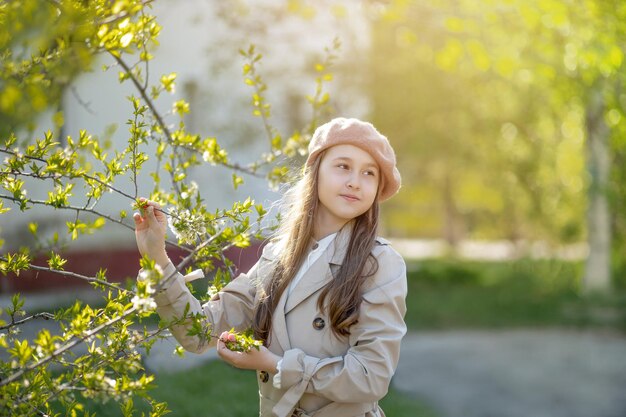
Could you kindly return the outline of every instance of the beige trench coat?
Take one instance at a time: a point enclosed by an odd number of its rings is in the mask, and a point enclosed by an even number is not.
[[[282,357],[279,389],[273,385],[273,375],[257,371],[260,397],[260,417],[312,416],[317,417],[379,417],[384,415],[377,402],[385,396],[399,359],[400,343],[406,332],[404,317],[406,310],[405,300],[407,291],[405,263],[400,255],[392,249],[388,241],[378,238],[372,252],[378,262],[378,272],[366,280],[358,324],[351,326],[351,335],[339,338],[333,335],[328,317],[317,309],[317,301],[320,291],[338,269],[344,257],[351,230],[351,223],[340,230],[334,241],[297,284],[290,295],[283,294],[273,319],[268,349]],[[258,285],[270,275],[277,257],[276,246],[271,243],[264,248],[261,258],[250,271],[237,277],[210,301],[203,305],[191,294],[185,284],[185,278],[170,264],[164,272],[165,277],[175,272],[176,276],[169,286],[155,297],[158,313],[166,320],[182,316],[188,304],[190,313],[202,313],[212,327],[214,335],[233,328],[240,332],[251,326]],[[188,330],[183,324],[170,329],[178,342],[188,351],[200,353],[215,344],[215,339],[205,340],[187,335]]]

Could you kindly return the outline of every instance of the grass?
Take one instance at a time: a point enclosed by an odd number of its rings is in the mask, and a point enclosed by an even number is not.
[[[191,370],[168,374],[158,374],[156,381],[157,388],[150,392],[156,400],[167,402],[172,416],[183,417],[209,416],[214,417],[251,417],[258,416],[258,390],[255,373],[234,368],[220,361],[213,361]],[[434,413],[425,406],[408,395],[392,389],[382,402],[381,406],[389,417],[435,417]],[[119,405],[109,402],[105,404],[90,403],[86,408],[100,417],[122,417]],[[140,400],[135,400],[137,415],[149,410],[146,404]]]
[[[582,295],[580,279],[582,272],[582,263],[551,260],[521,260],[498,263],[443,260],[430,260],[408,265],[409,296],[407,302],[408,309],[406,318],[409,328],[414,330],[464,328],[557,327],[581,328],[596,327],[609,328],[620,331],[626,331],[626,290],[615,290],[611,294],[586,296]]]

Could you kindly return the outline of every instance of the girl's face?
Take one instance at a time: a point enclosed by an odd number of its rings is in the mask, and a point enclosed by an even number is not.
[[[320,204],[318,210],[318,221],[328,226],[336,226],[337,230],[346,223],[364,213],[372,206],[376,197],[380,178],[379,167],[369,153],[353,145],[344,144],[331,147],[325,152],[319,168],[318,179],[318,193]]]

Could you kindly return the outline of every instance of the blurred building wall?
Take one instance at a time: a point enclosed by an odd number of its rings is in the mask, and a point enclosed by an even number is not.
[[[310,68],[337,36],[343,43],[336,65],[348,65],[368,47],[368,26],[357,2],[348,1],[350,16],[339,16],[328,7],[322,5],[313,16],[305,17],[286,13],[269,22],[270,16],[284,1],[270,0],[249,2],[248,9],[227,6],[223,3],[198,0],[169,0],[154,3],[153,12],[162,28],[149,70],[150,83],[156,84],[162,74],[178,73],[174,95],[164,93],[155,103],[161,114],[167,115],[174,101],[184,99],[190,103],[192,112],[184,119],[189,132],[215,138],[228,151],[231,160],[245,165],[269,149],[261,120],[252,116],[250,101],[252,89],[243,82],[242,70],[243,60],[238,51],[254,43],[263,56],[259,71],[268,85],[267,98],[272,107],[272,121],[286,138],[311,116],[303,96],[314,94],[315,74]],[[15,205],[10,212],[3,214],[0,233],[6,241],[5,250],[12,250],[35,243],[26,228],[29,222],[38,222],[40,235],[44,240],[57,232],[68,242],[63,257],[92,259],[77,272],[93,276],[100,267],[114,268],[117,275],[135,275],[138,255],[132,230],[110,222],[94,235],[81,236],[74,242],[64,235],[66,221],[75,219],[75,212],[38,206],[23,213]],[[62,105],[65,121],[62,134],[77,138],[81,128],[100,138],[110,137],[114,149],[124,149],[129,137],[127,120],[132,117],[132,106],[126,97],[139,95],[130,82],[118,83],[118,70],[112,58],[103,55],[91,72],[81,75],[66,92]],[[206,164],[192,170],[190,180],[196,181],[209,209],[230,207],[234,201],[251,197],[258,203],[269,205],[280,196],[271,190],[265,181],[244,175],[245,183],[235,191],[232,186],[232,171]],[[364,117],[369,109],[366,94],[349,81],[355,74],[338,74],[329,86],[334,108],[340,115]],[[128,213],[127,223],[132,225],[130,200],[113,192],[103,197],[95,208],[116,218],[122,209]],[[154,185],[148,173],[155,167],[153,146],[141,148],[150,158],[137,181],[139,195],[147,196]],[[49,184],[32,181],[27,186],[29,198],[46,200]],[[86,203],[82,186],[76,185],[71,202],[75,207]],[[135,189],[128,177],[111,184],[132,195]],[[39,129],[40,137],[50,127],[49,114],[44,116]],[[121,259],[129,268],[119,270],[112,264]],[[99,265],[92,254],[117,253],[112,257],[103,254]],[[178,123],[178,118],[170,115],[166,120],[173,125]],[[0,291],[9,291],[9,287],[5,281],[0,287]],[[95,220],[93,216],[82,214],[81,220]],[[162,175],[162,185],[167,186],[169,180]],[[42,279],[33,286],[42,288]],[[106,72],[102,66],[112,66]]]

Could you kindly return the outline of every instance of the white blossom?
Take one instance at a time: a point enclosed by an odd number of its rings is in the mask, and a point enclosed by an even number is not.
[[[191,181],[189,186],[185,192],[184,190],[181,194],[181,198],[186,199],[196,194],[198,190],[198,185],[195,181]]]
[[[199,236],[206,234],[206,227],[204,218],[200,215],[193,214],[187,209],[180,210],[175,207],[169,210],[170,216],[168,216],[168,224],[170,228],[180,242],[186,244],[193,244]]]
[[[117,381],[114,379],[108,377],[104,377],[103,380],[103,382],[107,384],[110,388],[115,389]]]
[[[135,295],[131,301],[135,309],[140,313],[154,311],[157,307],[156,303],[152,297],[140,297],[139,295]]]
[[[159,264],[155,264],[154,268],[149,270],[144,270],[146,269],[141,270],[138,277],[140,281],[145,281],[148,285],[152,283],[158,282],[163,275],[163,271]]]

